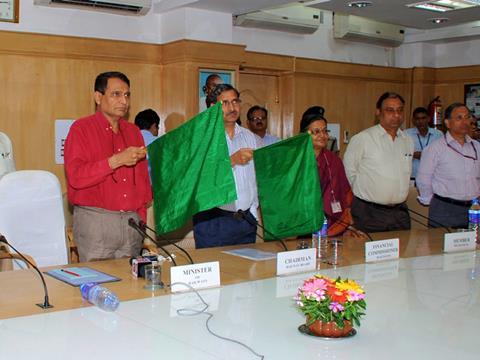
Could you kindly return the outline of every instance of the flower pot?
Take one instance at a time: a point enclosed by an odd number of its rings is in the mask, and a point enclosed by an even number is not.
[[[344,328],[339,328],[335,322],[322,322],[318,320],[307,326],[311,332],[318,336],[325,337],[330,337],[334,338],[343,337],[349,335],[353,328],[353,327],[350,321],[344,321]],[[308,318],[307,321],[308,324]]]

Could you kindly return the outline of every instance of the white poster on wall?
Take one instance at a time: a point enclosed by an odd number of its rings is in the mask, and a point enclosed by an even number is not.
[[[340,151],[341,144],[340,137],[340,124],[338,123],[329,123],[327,124],[327,128],[329,131],[329,137],[328,150],[335,151],[337,150]],[[335,141],[335,144],[332,144],[333,141]]]
[[[56,164],[64,164],[64,147],[66,138],[68,134],[70,128],[74,121],[70,119],[56,119],[55,122],[55,158]]]

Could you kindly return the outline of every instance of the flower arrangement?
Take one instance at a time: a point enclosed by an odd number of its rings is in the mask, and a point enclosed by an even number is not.
[[[304,281],[303,285],[299,288],[297,294],[294,298],[299,308],[307,318],[307,326],[317,321],[325,323],[331,322],[335,322],[340,329],[344,328],[346,322],[360,326],[360,318],[365,315],[366,306],[364,290],[353,280],[337,278],[337,280],[320,275],[317,275]]]

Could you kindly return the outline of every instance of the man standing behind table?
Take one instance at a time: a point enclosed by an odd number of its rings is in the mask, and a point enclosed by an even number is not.
[[[393,92],[386,92],[379,97],[376,106],[376,115],[380,124],[369,128],[352,137],[345,154],[344,159],[345,170],[353,191],[354,195],[351,211],[357,229],[366,232],[375,232],[410,229],[410,218],[406,203],[412,166],[413,142],[400,128],[404,120],[404,100],[400,95]]]
[[[260,137],[264,147],[275,143],[281,140],[277,137],[267,133],[268,121],[268,113],[267,109],[257,105],[254,105],[249,109],[247,113],[248,127],[253,133]]]
[[[107,72],[98,75],[95,81],[94,94],[97,110],[95,114],[75,121],[70,130],[65,143],[65,165],[69,201],[74,205],[73,225],[74,239],[78,248],[80,261],[86,261],[133,256],[139,255],[142,245],[142,237],[128,225],[129,218],[146,220],[146,207],[152,198],[151,188],[145,156],[146,151],[142,137],[138,128],[124,119],[129,110],[130,100],[130,83],[128,78],[120,72]]]
[[[197,248],[201,248],[241,244],[254,243],[256,239],[256,222],[258,203],[258,199],[254,166],[253,161],[253,150],[259,147],[259,140],[252,132],[240,126],[236,122],[239,116],[241,100],[238,91],[229,84],[218,84],[213,91],[216,101],[222,103],[223,118],[226,138],[237,194],[237,200],[230,204],[197,213],[193,217],[195,243]],[[244,217],[237,213],[240,209],[245,213]]]
[[[417,107],[413,112],[412,122],[416,126],[405,130],[405,133],[412,138],[414,145],[413,163],[411,180],[415,180],[421,156],[423,150],[437,139],[443,136],[443,132],[428,126],[430,119],[427,108]]]
[[[417,186],[420,194],[419,201],[425,205],[429,205],[429,227],[458,227],[465,228],[468,224],[468,209],[471,205],[471,200],[480,196],[480,162],[478,157],[480,153],[480,144],[469,136],[472,116],[468,108],[463,103],[453,103],[445,111],[445,123],[448,130],[444,136],[433,143],[423,152],[417,176]]]
[[[135,125],[139,128],[141,133],[144,140],[145,146],[147,146],[158,138],[159,132],[160,117],[158,115],[154,110],[150,109],[146,109],[138,113],[135,118]]]

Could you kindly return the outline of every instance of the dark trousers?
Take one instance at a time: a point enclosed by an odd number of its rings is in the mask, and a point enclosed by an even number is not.
[[[410,217],[406,203],[402,203],[397,205],[391,206],[377,204],[365,201],[355,196],[352,203],[351,212],[355,228],[356,228],[364,232],[379,232],[401,230],[409,230],[411,226]]]
[[[256,220],[252,214],[248,211],[244,212],[247,220],[242,218],[235,213],[216,208],[198,213],[193,216],[193,229],[196,248],[203,248],[232,245],[254,243],[256,239]]]
[[[441,227],[468,228],[468,215],[469,205],[459,205],[446,202],[439,199],[435,197],[433,197],[430,203],[429,210],[429,226],[434,228]]]

